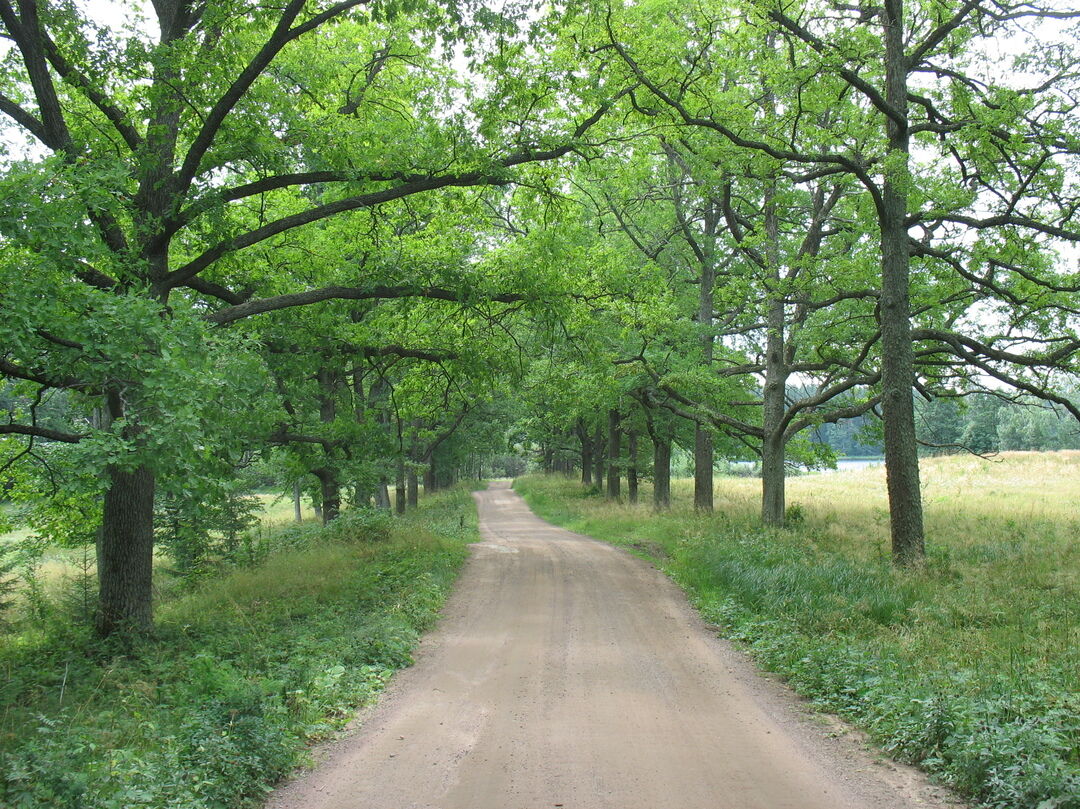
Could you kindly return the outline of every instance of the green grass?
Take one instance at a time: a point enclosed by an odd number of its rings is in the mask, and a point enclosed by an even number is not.
[[[930,557],[924,570],[898,573],[888,562],[883,469],[870,469],[789,479],[789,502],[798,503],[802,521],[787,530],[763,531],[756,517],[758,481],[732,478],[717,482],[715,515],[704,517],[692,513],[690,482],[674,486],[676,506],[670,514],[652,515],[648,507],[612,504],[565,479],[525,478],[515,484],[541,516],[581,532],[625,546],[654,559],[685,588],[704,616],[747,647],[762,665],[781,674],[824,709],[840,714],[862,727],[893,757],[917,763],[977,802],[1002,809],[1079,809],[1080,795],[1080,536],[1076,505],[1080,499],[1080,453],[1014,453],[989,463],[972,457],[925,460],[923,472]]]
[[[424,499],[420,510],[394,522],[388,537],[381,523],[373,534],[384,538],[359,541],[346,530],[293,532],[290,549],[269,555],[262,564],[202,583],[198,590],[158,605],[156,637],[122,653],[95,645],[85,630],[57,619],[40,631],[7,637],[0,646],[0,806],[100,809],[107,807],[234,807],[258,803],[269,786],[305,759],[307,745],[341,727],[357,708],[373,700],[393,671],[408,664],[420,633],[431,626],[476,533],[475,513],[467,491],[460,489]]]

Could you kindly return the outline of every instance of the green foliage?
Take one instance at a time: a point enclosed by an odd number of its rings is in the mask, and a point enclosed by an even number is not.
[[[58,625],[51,635],[8,639],[0,654],[7,677],[0,689],[0,700],[8,707],[0,721],[0,804],[21,809],[126,809],[130,807],[204,809],[250,805],[259,801],[271,785],[304,759],[304,745],[341,727],[357,707],[373,700],[394,670],[408,664],[419,633],[431,626],[466,553],[465,544],[476,539],[475,518],[468,492],[458,489],[425,500],[424,507],[392,526],[383,514],[346,512],[330,530],[313,529],[307,546],[270,555],[263,564],[203,583],[197,590],[159,607],[158,635],[126,656],[112,656],[71,625]]]
[[[896,571],[884,558],[846,552],[829,541],[821,523],[808,510],[801,524],[786,531],[763,531],[737,514],[709,519],[681,510],[660,516],[595,501],[570,482],[530,477],[515,482],[539,514],[581,532],[649,553],[688,593],[703,615],[729,636],[745,644],[762,666],[781,674],[814,703],[861,726],[892,756],[918,765],[984,806],[1005,809],[1078,809],[1080,803],[1080,703],[1074,642],[1077,626],[1069,605],[1070,591],[1060,591],[1065,603],[1046,600],[1048,582],[1063,580],[1059,567],[1076,562],[1066,546],[1049,544],[1036,535],[1010,544],[1011,552],[992,539],[959,548],[933,552],[927,570],[912,575]],[[1059,641],[1047,639],[1036,651],[1028,632],[1052,633]],[[1018,565],[1030,572],[1031,581],[1019,576]]]
[[[7,612],[13,605],[17,582],[17,573],[21,560],[17,544],[9,541],[0,541],[0,630],[8,628]]]
[[[157,547],[167,553],[174,567],[174,572],[187,579],[193,579],[208,571],[208,567],[215,557],[230,561],[236,561],[242,549],[241,533],[250,528],[258,521],[255,514],[259,507],[258,499],[240,493],[234,481],[215,486],[204,486],[201,491],[170,493],[158,498],[155,507],[155,542]]]

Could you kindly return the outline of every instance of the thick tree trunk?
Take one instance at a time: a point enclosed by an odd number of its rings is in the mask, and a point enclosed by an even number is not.
[[[684,184],[688,179],[685,161],[674,146],[665,143],[664,148],[671,172],[674,208],[680,231],[697,260],[700,273],[698,277],[698,306],[694,316],[701,353],[701,364],[706,371],[711,373],[715,353],[714,304],[714,291],[716,280],[715,254],[717,243],[717,231],[724,215],[719,198],[706,197],[704,207],[699,206],[701,188],[693,194],[699,201],[689,205],[684,197]],[[713,450],[711,433],[698,423],[695,430],[694,465],[694,504],[697,511],[711,512],[713,508]],[[700,230],[696,233],[691,221],[700,221]]]
[[[313,474],[320,480],[321,500],[321,513],[323,525],[327,524],[339,516],[341,503],[340,484],[337,478],[336,470],[329,468],[313,469]]]
[[[712,436],[709,430],[698,424],[695,431],[694,470],[694,506],[696,510],[708,512],[713,511],[713,453]]]
[[[638,501],[638,472],[637,465],[638,443],[638,435],[636,430],[630,430],[628,433],[628,455],[627,476],[628,502],[635,505]]]
[[[418,476],[415,468],[410,467],[407,472],[406,478],[407,488],[407,505],[412,508],[418,507]]]
[[[910,331],[910,258],[906,220],[909,149],[909,135],[907,125],[907,74],[903,38],[903,0],[884,0],[884,34],[886,57],[886,100],[899,115],[903,122],[888,116],[886,125],[889,144],[882,198],[881,216],[882,277],[880,307],[882,342],[882,398],[884,421],[884,444],[893,558],[897,564],[908,565],[921,561],[925,555],[922,509],[913,402],[914,360]]]
[[[765,525],[782,526],[785,520],[785,449],[784,420],[786,408],[786,384],[789,373],[786,361],[786,315],[784,301],[779,289],[781,281],[780,270],[779,225],[774,196],[776,187],[770,185],[766,193],[765,220],[767,240],[766,250],[770,288],[768,292],[766,319],[765,383],[763,393],[762,490],[762,520]]]
[[[334,453],[328,448],[324,453],[324,467],[313,471],[320,481],[322,506],[321,516],[323,524],[327,524],[339,516],[341,503],[340,478]],[[329,425],[335,421],[337,414],[337,396],[344,381],[342,373],[337,368],[320,367],[316,374],[320,392],[319,402],[321,423]]]
[[[423,477],[423,484],[426,496],[431,494],[437,491],[438,483],[436,463],[434,455],[427,457],[427,464],[424,470]]]
[[[593,440],[594,452],[594,463],[593,478],[598,491],[603,489],[604,481],[605,457],[604,446],[604,436],[602,427],[598,424],[595,431]]]
[[[388,484],[388,479],[384,477],[380,479],[376,488],[375,499],[375,503],[376,507],[381,509],[390,510],[391,506]]]
[[[581,468],[582,470],[581,481],[583,485],[588,486],[592,484],[593,466],[593,444],[592,439],[583,421],[579,419],[576,426],[575,431],[581,445]]]
[[[670,508],[670,477],[671,443],[670,438],[653,435],[653,479],[654,483],[653,494],[653,503],[655,510],[662,511]]]
[[[694,472],[695,487],[694,504],[696,511],[713,512],[713,469],[714,461],[712,433],[700,424],[695,428]],[[702,330],[701,339],[703,362],[707,369],[711,367],[714,355],[713,315],[714,303],[715,268],[712,264],[711,251],[708,258],[703,262],[699,288],[699,307],[697,319]]]
[[[620,418],[618,410],[612,408],[608,415],[609,433],[608,450],[607,497],[611,499],[618,499],[620,495],[620,476],[619,463],[621,451],[621,440],[619,425]]]
[[[111,467],[107,470],[108,486],[104,499],[101,530],[97,550],[99,585],[99,609],[97,617],[97,633],[103,637],[115,634],[135,634],[149,631],[152,627],[152,604],[154,475],[148,468],[140,467],[131,472]]]
[[[653,445],[653,506],[655,511],[663,511],[670,508],[670,474],[672,439],[670,433],[662,423],[658,425],[652,408],[649,404],[647,395],[643,395],[641,399],[644,409],[647,430]]]
[[[407,501],[406,494],[406,484],[405,461],[403,454],[398,454],[395,487],[395,510],[398,515],[405,514]]]
[[[765,437],[762,448],[762,519],[764,524],[774,526],[782,526],[785,521],[786,504],[785,497],[786,478],[785,473],[785,449],[783,436],[774,432]]]

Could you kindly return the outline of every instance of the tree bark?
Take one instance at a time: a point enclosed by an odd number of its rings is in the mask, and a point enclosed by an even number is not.
[[[898,113],[899,121],[887,116],[886,127],[889,145],[880,209],[882,262],[880,313],[882,340],[882,398],[884,421],[884,444],[893,559],[899,565],[909,565],[921,561],[925,555],[922,509],[913,402],[914,356],[910,330],[910,258],[906,220],[910,149],[907,123],[907,70],[903,39],[903,0],[885,0],[883,21],[886,61],[886,102]]]
[[[144,465],[130,472],[112,466],[107,470],[108,486],[104,499],[101,530],[97,550],[99,585],[99,608],[96,624],[97,633],[104,638],[114,634],[136,634],[148,632],[152,627],[152,581],[154,536],[153,532],[154,474]]]
[[[653,494],[653,503],[655,511],[662,511],[670,509],[670,478],[671,442],[670,438],[653,435],[653,479],[654,483]]]
[[[376,488],[375,501],[376,507],[381,509],[390,510],[391,506],[388,485],[388,480],[384,475],[380,480]]]
[[[595,431],[593,440],[594,454],[594,463],[593,478],[598,491],[602,489],[604,484],[605,453],[604,450],[604,436],[602,426],[598,424]]]
[[[628,446],[627,450],[628,454],[627,477],[628,502],[635,505],[638,501],[638,471],[637,466],[638,444],[638,434],[636,430],[630,430],[628,433]]]
[[[434,453],[427,458],[427,464],[424,470],[423,477],[423,484],[425,491],[425,497],[437,491],[438,486],[437,469]]]
[[[406,483],[405,462],[404,455],[399,452],[397,459],[395,490],[395,510],[398,515],[405,514],[407,501],[406,494]]]
[[[340,483],[335,469],[328,467],[324,467],[311,472],[320,480],[321,500],[321,514],[323,525],[327,524],[338,517],[340,513],[341,498],[340,491]]]
[[[780,284],[779,225],[775,201],[775,187],[771,185],[766,191],[765,208],[765,225],[767,241],[765,248],[768,280],[766,322],[765,380],[763,394],[762,491],[762,520],[765,525],[782,526],[785,520],[785,458],[786,440],[784,432],[784,420],[786,408],[786,386],[788,375],[785,340],[786,316],[784,300],[779,288]]]
[[[695,485],[694,504],[696,511],[713,512],[713,466],[714,462],[712,433],[702,425],[698,424],[695,429],[694,474]],[[698,322],[702,330],[701,342],[703,361],[707,369],[711,368],[714,356],[713,314],[714,302],[715,268],[712,264],[711,253],[709,259],[702,263],[702,270],[700,278]]]
[[[339,516],[341,500],[339,472],[331,449],[327,447],[324,451],[324,467],[313,471],[320,481],[322,500],[322,523],[327,524]],[[337,416],[337,397],[344,378],[340,370],[323,366],[318,369],[320,422],[327,425],[332,424]]]
[[[620,477],[619,462],[621,450],[621,440],[619,425],[620,417],[617,409],[610,409],[608,415],[609,434],[608,449],[607,492],[607,497],[611,499],[618,499],[620,495]]]
[[[414,508],[418,506],[418,476],[415,468],[410,466],[407,472],[406,478],[407,490],[407,507]]]
[[[713,511],[713,455],[712,436],[708,429],[698,424],[695,429],[694,476],[695,487],[694,498],[694,506],[696,510],[707,512]]]
[[[593,466],[593,443],[589,432],[582,419],[578,419],[575,429],[576,434],[581,444],[581,466],[582,472],[581,481],[583,485],[588,486],[592,484]]]
[[[764,437],[762,448],[762,520],[765,525],[782,527],[785,523],[786,507],[785,445],[782,433],[771,432]]]

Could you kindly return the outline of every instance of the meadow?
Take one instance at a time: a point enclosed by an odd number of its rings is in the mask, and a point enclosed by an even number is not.
[[[926,459],[922,465],[927,522],[928,563],[916,571],[898,571],[890,565],[883,468],[804,475],[788,479],[789,527],[763,531],[757,518],[759,480],[723,477],[716,482],[714,515],[702,516],[692,511],[692,481],[674,483],[672,512],[653,515],[646,486],[639,505],[616,504],[566,478],[528,477],[514,483],[538,513],[561,525],[629,548],[660,565],[686,589],[704,616],[823,709],[840,714],[862,728],[890,755],[918,764],[977,803],[1002,809],[1079,809],[1080,798],[1080,453],[1004,453],[989,461],[967,455]]]

